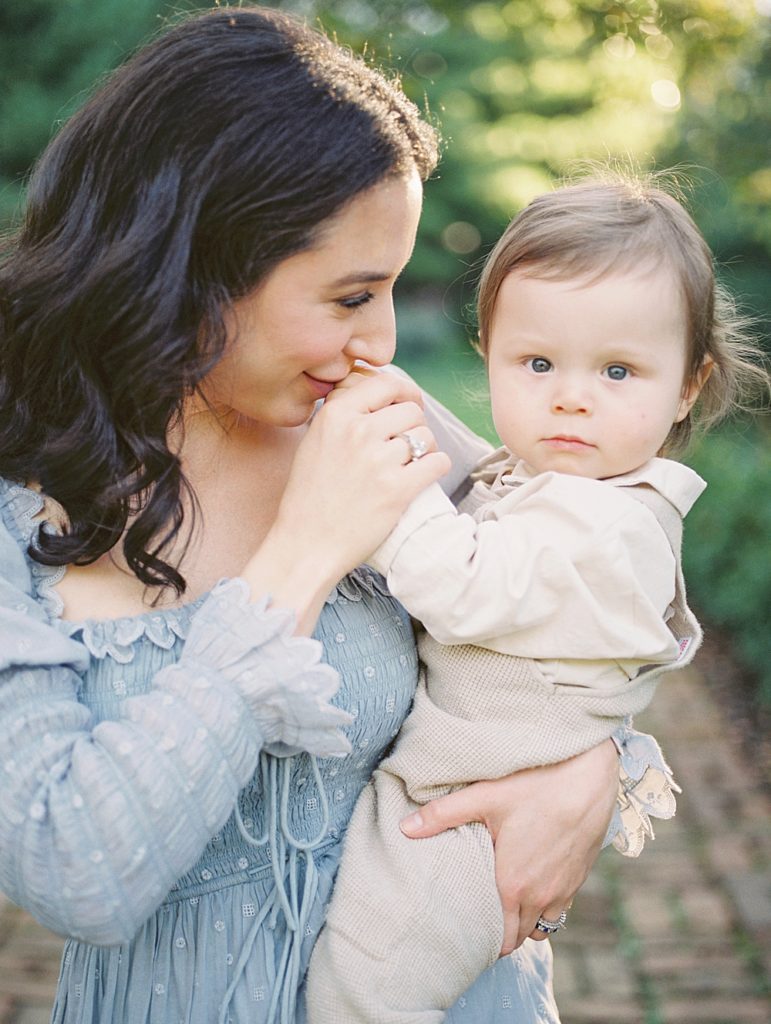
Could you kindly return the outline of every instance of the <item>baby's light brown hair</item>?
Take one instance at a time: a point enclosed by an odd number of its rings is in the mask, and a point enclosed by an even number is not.
[[[687,353],[684,389],[700,378],[704,366],[712,361],[712,370],[691,413],[682,422],[674,424],[666,443],[667,453],[683,449],[691,436],[694,412],[701,427],[707,427],[735,411],[749,407],[757,394],[768,397],[769,379],[763,354],[752,339],[749,320],[738,313],[731,297],[716,280],[712,253],[685,206],[659,184],[658,177],[636,177],[618,171],[573,183],[537,197],[511,221],[487,259],[479,284],[477,302],[480,353],[486,357],[495,303],[502,281],[513,271],[544,279],[575,279],[589,283],[609,275],[668,269],[677,278],[684,305]]]

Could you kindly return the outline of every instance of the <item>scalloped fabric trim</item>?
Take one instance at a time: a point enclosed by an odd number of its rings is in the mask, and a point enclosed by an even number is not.
[[[91,655],[99,659],[110,657],[118,663],[127,664],[133,660],[136,642],[143,637],[159,648],[170,650],[178,639],[187,639],[192,616],[209,594],[201,595],[193,601],[171,608],[162,608],[133,616],[110,619],[62,620],[63,601],[54,588],[66,574],[66,567],[46,566],[29,559],[29,564],[35,590],[50,619],[55,621],[68,637],[80,639]],[[57,509],[54,503],[49,504],[41,492],[29,485],[7,483],[7,504],[26,547],[30,544],[39,525],[53,529],[57,528]],[[353,570],[335,586],[327,597],[325,603],[332,604],[342,599],[359,603],[366,596],[391,597],[385,579],[371,567],[364,565]]]
[[[80,639],[90,654],[98,659],[109,657],[123,665],[133,661],[137,641],[144,637],[155,646],[169,651],[178,639],[187,639],[192,616],[208,595],[203,595],[190,603],[169,609],[163,609],[134,616],[103,620],[88,619],[82,622],[60,620],[60,626],[69,637]]]

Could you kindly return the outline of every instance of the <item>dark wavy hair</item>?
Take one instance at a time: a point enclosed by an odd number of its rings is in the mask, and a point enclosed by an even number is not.
[[[122,540],[126,562],[144,585],[185,589],[184,577],[161,556],[182,525],[184,476],[166,440],[183,402],[221,356],[226,342],[224,316],[233,300],[250,292],[280,261],[312,245],[320,225],[352,199],[386,177],[416,169],[425,180],[437,161],[437,135],[396,83],[292,16],[260,7],[224,7],[181,21],[142,49],[112,75],[51,142],[32,173],[24,222],[4,253],[0,267],[0,475],[24,482],[35,481],[64,508],[69,524],[61,535],[41,529],[31,553],[45,565],[89,564]]]

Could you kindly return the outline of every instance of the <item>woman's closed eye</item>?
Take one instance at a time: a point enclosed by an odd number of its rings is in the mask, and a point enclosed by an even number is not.
[[[368,290],[336,301],[338,305],[346,309],[356,309],[366,304],[374,297],[374,293]]]

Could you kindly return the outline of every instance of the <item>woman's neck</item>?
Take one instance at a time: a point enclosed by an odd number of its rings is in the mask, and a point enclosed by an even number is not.
[[[273,523],[288,478],[295,451],[307,427],[275,428],[246,421],[226,425],[216,418],[196,415],[187,418],[171,440],[181,459],[183,471],[196,500],[193,506],[189,494],[182,494],[185,517],[182,530],[162,557],[180,570],[188,586],[181,600],[170,590],[148,590],[127,567],[120,544],[91,566],[71,566],[56,588],[64,603],[64,618],[77,621],[89,618],[107,619],[140,614],[156,607],[168,607],[188,602],[209,591],[219,578],[237,576],[259,547]]]
[[[196,499],[196,511],[190,516],[189,498],[185,501],[188,517],[195,525],[192,535],[181,537],[177,564],[173,549],[167,556],[176,563],[187,580],[192,597],[207,590],[221,577],[236,575],[258,548],[274,521],[296,450],[308,425],[290,428],[268,426],[241,418],[237,422],[224,423],[217,417],[196,415],[186,418],[179,451],[184,474]]]

